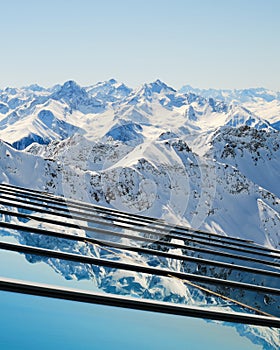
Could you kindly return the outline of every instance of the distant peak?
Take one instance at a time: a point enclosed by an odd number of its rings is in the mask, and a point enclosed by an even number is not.
[[[172,89],[172,88],[159,79],[155,80],[155,81],[150,83],[150,85],[154,86],[158,86],[170,89]]]
[[[36,84],[32,84],[28,86],[24,87],[24,89],[30,90],[35,92],[37,91],[39,92],[44,90],[46,89],[41,86],[35,83]]]
[[[62,88],[70,89],[73,88],[80,88],[80,86],[73,80],[68,80],[70,81],[66,81],[62,86]]]
[[[113,78],[112,78],[107,82],[111,84],[116,84],[117,82],[117,80]]]
[[[163,91],[164,89],[165,91],[168,90],[174,92],[176,92],[177,91],[163,82],[161,80],[157,79],[156,81],[146,84],[143,85],[144,90],[147,91],[154,93],[159,93]]]
[[[18,91],[18,89],[16,88],[6,87],[4,91],[13,95],[17,93]]]
[[[58,99],[62,98],[64,99],[81,98],[87,99],[88,97],[86,90],[80,86],[74,81],[72,80],[68,80],[70,81],[67,81],[61,86],[57,89],[55,89],[52,95],[53,99]]]
[[[162,81],[159,79],[158,79],[153,82],[151,83],[153,84],[166,86],[166,84]]]
[[[74,81],[73,80],[69,80],[64,83],[57,92],[59,93],[57,94],[65,94],[69,95],[76,94],[86,94],[86,91],[79,85]]]

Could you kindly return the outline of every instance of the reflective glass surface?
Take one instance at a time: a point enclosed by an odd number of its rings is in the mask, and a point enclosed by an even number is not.
[[[149,349],[153,350],[158,349],[166,350],[179,349],[200,350],[204,349],[211,350],[223,349],[232,350],[241,350],[273,349],[273,347],[258,345],[238,333],[238,325],[229,324],[225,326],[217,322],[210,322],[199,319],[124,309],[120,308],[95,305],[13,293],[1,292],[0,306],[1,310],[0,325],[1,332],[0,349],[15,350],[15,349],[28,350],[66,349],[70,350],[85,349]],[[261,337],[255,337],[255,341],[261,341]]]
[[[235,284],[235,287],[217,283],[202,283],[174,276],[175,272],[204,276],[273,288],[279,288],[279,259],[272,254],[265,253],[262,257],[258,247],[247,247],[249,251],[239,251],[228,240],[222,244],[216,240],[196,237],[183,239],[170,236],[155,238],[154,232],[159,230],[149,225],[141,231],[136,221],[123,223],[118,218],[108,219],[110,215],[105,214],[90,221],[88,213],[85,220],[76,220],[55,215],[50,212],[44,213],[31,209],[17,209],[12,206],[4,209],[13,211],[1,215],[0,241],[24,246],[41,248],[60,253],[56,258],[40,254],[14,252],[5,248],[0,249],[0,277],[47,284],[99,293],[103,295],[120,295],[126,298],[131,297],[138,301],[142,299],[157,302],[169,303],[207,310],[230,313],[259,314],[257,308],[272,315],[278,315],[280,311],[279,302],[279,293],[260,291]],[[27,349],[173,349],[241,350],[252,349],[279,350],[280,330],[276,329],[235,323],[230,323],[105,306],[14,293],[2,291],[0,301],[0,350]],[[70,253],[104,262],[99,264],[72,261],[69,257],[61,258],[61,253]],[[126,269],[104,264],[105,260],[112,262],[154,269],[143,272],[130,268]],[[208,259],[208,261],[182,260],[182,256]],[[168,269],[168,275],[161,277],[155,269]],[[133,251],[132,247],[153,249],[149,252]],[[251,267],[250,274],[234,264]],[[216,260],[228,264],[221,267],[212,263]],[[164,257],[164,252],[172,253],[173,257]],[[70,239],[62,234],[74,235],[75,239]],[[254,268],[263,269],[256,274]],[[153,236],[151,242],[144,240]],[[97,213],[91,213],[91,218]]]

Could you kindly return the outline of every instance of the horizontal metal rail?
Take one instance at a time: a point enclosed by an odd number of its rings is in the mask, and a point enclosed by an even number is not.
[[[228,322],[268,327],[280,328],[280,318],[272,317],[236,312],[233,313],[224,311],[208,310],[204,308],[194,307],[164,302],[145,300],[137,298],[92,292],[62,287],[52,285],[2,278],[0,280],[0,290],[8,292],[18,293],[51,298],[61,299],[79,302],[103,305],[107,306],[138,310],[183,316],[221,321]]]
[[[132,226],[132,230],[136,231],[140,230],[143,232],[160,235],[162,235],[177,239],[187,239],[192,240],[196,242],[195,238],[199,238],[199,242],[205,240],[206,242],[211,241],[225,244],[230,245],[241,247],[245,247],[250,249],[271,252],[271,250],[267,248],[259,246],[241,242],[235,242],[224,241],[220,238],[214,237],[209,237],[203,236],[193,233],[176,233],[173,229],[169,230],[164,227],[159,228],[152,226],[148,226],[138,221],[134,221],[130,219],[124,219],[108,217],[109,214],[105,214],[108,216],[103,217],[93,211],[89,213],[85,213],[78,210],[70,210],[67,208],[62,208],[55,206],[42,203],[31,202],[20,198],[14,198],[3,195],[2,194],[0,198],[10,201],[14,201],[37,207],[51,209],[58,212],[64,212],[69,215],[78,214],[85,221],[94,220],[91,218],[95,217],[94,222],[106,225],[107,222],[114,222],[114,225],[120,227],[130,229]],[[4,193],[0,189],[0,193]],[[9,195],[15,196],[13,193]],[[54,213],[51,210],[50,213]],[[165,231],[166,233],[162,232]],[[280,258],[280,251],[279,256]]]
[[[72,201],[72,206],[82,211],[71,210],[69,216],[68,201],[48,194],[44,195],[41,191],[27,190],[14,186],[0,185],[0,201],[3,205],[46,214],[45,218],[30,214],[0,209],[0,213],[11,216],[55,225],[59,227],[67,227],[122,238],[128,238],[136,241],[160,245],[170,248],[178,248],[184,251],[193,251],[240,260],[256,262],[260,264],[280,267],[280,261],[262,260],[249,256],[234,254],[223,251],[208,249],[181,244],[162,241],[140,236],[76,224],[70,221],[77,220],[104,226],[115,227],[145,234],[153,235],[162,239],[177,239],[192,244],[207,245],[240,252],[276,259],[280,258],[280,251],[262,247],[234,237],[228,237],[220,235],[221,239],[214,234],[201,231],[193,230],[178,226],[178,230],[161,220],[132,215],[105,208],[97,207],[100,213],[106,215],[106,217],[86,211],[91,210],[96,211],[96,206],[88,204],[88,210],[82,202]],[[223,312],[184,306],[176,304],[156,302],[146,300],[127,297],[111,296],[83,291],[3,278],[0,282],[0,290],[86,302],[144,310],[189,316],[195,313],[196,317],[248,324],[263,325],[280,328],[280,318],[271,317],[248,314]],[[119,261],[105,259],[12,243],[0,242],[0,249],[27,254],[33,254],[39,256],[106,267],[171,278],[177,278],[183,281],[194,281],[204,285],[212,285],[245,290],[280,296],[280,289],[259,285],[176,271],[165,268],[157,268],[146,265],[136,265]],[[213,260],[178,254],[148,248],[131,246],[126,244],[65,233],[51,230],[4,222],[0,222],[0,227],[21,231],[88,243],[96,244],[104,248],[117,249],[155,256],[213,266],[279,278],[280,272],[266,270]],[[52,216],[72,220],[65,222],[50,218]],[[23,195],[15,191],[10,191],[6,188],[17,188]],[[36,191],[42,200],[36,199]],[[62,208],[51,204],[56,204],[56,200]],[[92,216],[96,216],[96,220],[92,220]],[[163,235],[162,230],[169,233]],[[9,202],[2,201],[1,197]],[[7,189],[1,190],[2,186]],[[31,202],[25,198],[35,201]]]
[[[117,214],[126,215],[131,215],[128,213],[122,212],[116,209],[112,208],[108,208],[97,205],[96,204],[86,203],[76,199],[67,198],[47,192],[36,190],[28,188],[25,188],[13,185],[1,183],[0,186],[2,186],[6,188],[9,188],[16,189],[22,192],[30,193],[34,193],[36,196],[51,199],[59,203],[61,202],[64,203],[67,201],[67,205],[69,204],[68,203],[76,205],[81,205],[86,206],[91,209],[95,209],[113,212]],[[130,214],[133,215],[133,217],[149,221],[149,222],[153,222],[153,221],[165,223],[164,219],[159,219],[136,214]]]
[[[52,201],[58,203],[65,206],[99,211],[105,214],[109,214],[117,217],[134,218],[141,221],[149,223],[156,223],[157,225],[161,225],[169,230],[172,229],[177,229],[183,232],[194,232],[203,235],[216,237],[220,237],[225,240],[231,240],[239,242],[254,242],[250,240],[234,237],[208,232],[203,231],[196,229],[185,227],[186,226],[168,224],[164,220],[130,213],[125,213],[115,209],[107,208],[92,204],[82,202],[78,200],[68,199],[50,194],[50,193],[38,191],[30,189],[21,188],[21,187],[4,184],[0,184],[0,187],[4,187],[6,189],[16,189],[21,192],[30,195],[34,194],[34,197]]]
[[[90,212],[95,211],[107,216],[109,215],[113,217],[120,218],[124,218],[128,220],[137,220],[136,223],[143,222],[147,224],[157,224],[154,228],[159,229],[159,228],[167,230],[167,231],[174,230],[174,232],[181,232],[183,235],[185,231],[188,235],[190,232],[199,234],[199,237],[204,236],[208,238],[210,237],[219,238],[226,240],[240,242],[247,242],[255,243],[249,240],[217,234],[206,232],[185,227],[176,225],[167,224],[163,220],[159,219],[146,217],[142,216],[139,219],[139,216],[134,214],[126,213],[103,207],[97,206],[92,204],[81,202],[77,202],[69,199],[59,198],[51,198],[47,195],[43,195],[33,194],[29,192],[32,190],[15,190],[4,185],[0,184],[0,188],[4,186],[5,191],[14,194],[18,195],[38,201],[42,201],[62,206],[66,208],[75,208]]]
[[[138,265],[109,260],[101,258],[90,257],[76,254],[56,251],[44,248],[33,247],[12,243],[0,242],[0,249],[23,253],[36,255],[64,260],[105,267],[137,272],[165,277],[175,277],[182,280],[187,280],[197,282],[204,284],[217,285],[235,288],[235,289],[250,290],[261,293],[276,295],[280,295],[280,289],[258,285],[228,280],[212,277],[199,275],[160,268],[156,268],[148,266]]]
[[[280,272],[261,269],[244,266],[231,263],[223,262],[190,256],[184,255],[180,255],[168,252],[165,252],[153,249],[146,248],[127,245],[120,243],[103,240],[95,239],[95,238],[79,236],[71,234],[37,228],[15,224],[0,222],[0,227],[4,227],[13,230],[18,230],[36,234],[60,238],[70,240],[77,242],[90,243],[99,245],[101,247],[105,247],[116,248],[125,251],[135,252],[149,255],[155,257],[155,256],[178,260],[179,261],[186,261],[193,262],[197,264],[201,264],[219,267],[232,270],[244,271],[248,273],[269,276],[277,278],[280,278]]]
[[[0,204],[8,206],[16,207],[22,209],[48,214],[53,216],[57,216],[80,221],[84,221],[89,223],[93,223],[111,227],[117,227],[131,231],[144,233],[158,237],[179,239],[179,237],[168,234],[164,234],[145,229],[140,228],[136,228],[132,226],[129,226],[112,222],[108,222],[105,220],[86,218],[82,216],[74,215],[63,213],[51,212],[48,210],[41,207],[36,207],[32,202],[31,206],[29,201],[27,204],[18,204],[22,201],[19,199],[15,199],[11,202],[10,198],[8,198],[9,202],[4,201],[0,199]],[[230,246],[226,246],[225,244],[221,243],[207,242],[207,246],[219,247],[220,248],[235,251],[248,253],[254,255],[266,257],[271,259],[275,259],[280,258],[279,254],[273,253],[255,252],[249,249],[242,248]],[[195,243],[199,245],[206,245],[206,243],[202,243],[200,240],[192,239],[182,238],[182,240]],[[3,195],[2,198],[6,198]]]
[[[75,210],[69,210],[69,207],[65,204],[63,208],[43,203],[32,202],[18,198],[17,198],[15,193],[10,193],[11,190],[6,191],[0,189],[0,193],[4,193],[16,197],[16,199],[2,195],[1,197],[8,200],[15,200],[22,203],[35,205],[46,208],[61,212],[66,212],[66,213],[83,215],[84,219],[94,217],[102,220],[118,222],[130,225],[134,225],[135,230],[137,226],[142,230],[147,230],[153,233],[160,234],[174,238],[183,239],[189,239],[194,240],[196,237],[200,240],[211,241],[240,247],[245,247],[256,251],[273,252],[279,254],[280,259],[280,250],[272,249],[260,246],[259,245],[241,241],[230,241],[220,237],[215,237],[215,235],[203,235],[195,233],[185,230],[185,232],[178,231],[173,229],[172,227],[169,229],[162,225],[159,227],[153,226],[149,226],[138,221],[128,218],[123,219],[116,217],[111,214],[105,214],[104,213],[105,217],[100,215],[101,214],[96,214],[96,210],[92,210],[88,213],[85,209]],[[26,198],[33,199],[39,201],[35,197],[25,194],[22,198]],[[47,199],[40,202],[53,203]]]
[[[66,227],[70,227],[79,230],[85,230],[87,231],[116,237],[132,239],[132,240],[142,242],[154,244],[155,243],[169,248],[176,248],[181,249],[187,251],[199,252],[214,255],[226,257],[230,259],[237,259],[247,261],[255,262],[263,265],[267,265],[276,267],[280,267],[280,262],[260,259],[255,258],[242,255],[235,254],[204,248],[196,247],[192,247],[177,243],[173,243],[162,241],[156,241],[153,239],[147,237],[137,236],[125,233],[115,232],[117,231],[111,231],[99,228],[84,226],[86,225],[80,225],[74,224],[70,222],[62,222],[57,220],[40,217],[34,215],[15,212],[0,209],[0,214],[31,220],[31,219],[40,222],[52,224],[59,226]],[[4,228],[5,223],[0,222],[0,226],[2,225]],[[22,225],[20,230],[24,231],[24,225]],[[114,245],[115,241],[110,244]]]

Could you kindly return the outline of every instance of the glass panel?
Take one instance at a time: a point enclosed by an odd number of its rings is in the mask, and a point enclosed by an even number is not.
[[[98,290],[103,292],[164,301],[224,310],[228,312],[254,312],[247,308],[245,309],[232,300],[241,301],[254,308],[258,308],[272,315],[279,315],[279,296],[253,290],[246,290],[236,287],[231,287],[202,283],[203,287],[218,294],[208,292],[200,287],[201,283],[184,282],[176,278],[156,276],[146,273],[141,273],[81,263],[60,259],[49,258],[42,256],[5,251],[1,251],[0,258],[0,274],[4,277],[29,280],[36,282],[48,283],[88,290]],[[87,246],[83,243],[70,242],[70,246],[61,242],[66,240],[58,240],[58,245],[51,239],[51,249],[68,251],[71,246],[70,252],[117,261],[143,266],[153,266],[148,259],[135,253],[113,254],[118,251],[110,247],[109,252],[99,248],[92,251],[93,245]],[[168,268],[172,271],[180,271],[180,266],[159,264],[156,266]],[[220,294],[229,296],[231,300],[219,296]],[[46,246],[39,241],[41,245]]]
[[[12,350],[20,349],[25,350],[65,349],[70,350],[105,349],[155,349],[168,350],[172,349],[211,350],[223,349],[232,350],[240,349],[245,350],[278,349],[279,331],[261,327],[252,327],[236,324],[222,324],[218,322],[210,322],[199,319],[132,310],[60,300],[5,292],[1,292],[0,306],[1,310],[0,327],[1,331],[0,348]]]
[[[83,349],[200,349],[279,349],[279,329],[274,329],[238,324],[207,321],[192,318],[166,315],[93,305],[1,292],[1,319],[0,328],[4,335],[0,337],[0,349],[48,349],[52,348]],[[147,274],[101,267],[58,259],[51,259],[36,255],[26,255],[0,249],[0,276],[21,279],[98,292],[127,295],[139,298],[158,300],[190,305],[230,312],[251,312],[233,302],[208,293],[192,285],[174,278],[154,276]],[[227,271],[222,268],[210,267],[206,265],[189,262],[182,263],[177,260],[116,249],[114,242],[132,245],[143,246],[143,242],[101,234],[95,234],[87,229],[79,230],[33,220],[2,216],[2,221],[10,222],[72,234],[111,240],[111,246],[106,248],[86,242],[80,242],[17,230],[0,229],[1,241],[21,244],[135,264],[161,268],[167,268],[171,271],[182,271],[199,274],[205,274],[205,268],[218,277]],[[272,313],[279,310],[279,298],[254,291],[246,291],[230,288],[224,288],[230,297],[239,299],[239,291],[246,302],[252,301],[255,307],[261,306],[263,310]],[[228,277],[250,283],[252,278],[257,279],[261,277],[244,273],[239,276],[240,272],[232,268]],[[185,254],[191,254],[184,248],[180,251],[170,248],[162,248],[159,242],[154,242],[153,249]],[[97,223],[97,227],[135,235],[135,231],[107,227]],[[190,255],[216,259],[214,254],[194,252]],[[224,290],[218,286],[204,285],[205,287],[219,292],[223,294]],[[275,286],[276,277],[272,277],[266,280],[266,285]],[[53,217],[47,214],[36,214],[34,211],[33,215],[48,217]],[[55,218],[60,221],[75,222],[75,220]],[[220,257],[220,260],[230,262],[232,258]],[[263,268],[262,264],[254,263],[255,267]],[[172,240],[180,244],[185,242],[179,240]],[[246,265],[246,261],[234,261]],[[267,266],[268,269],[277,270],[277,268]],[[18,212],[28,213],[27,209]],[[88,225],[87,221],[79,224]]]
[[[78,280],[73,273],[71,278],[66,278],[62,271],[64,266],[65,269],[65,275],[68,267],[68,277],[73,271],[70,272],[71,267],[67,261],[55,261],[58,259],[53,259],[46,263],[46,258],[36,256],[28,255],[29,262],[26,258],[24,254],[2,250],[0,250],[0,276],[3,277],[22,280],[27,280],[32,282],[36,282],[53,284],[64,287],[76,288],[94,291],[99,290],[94,280],[92,279],[82,279]],[[77,268],[81,267],[81,264],[76,264]],[[31,262],[33,258],[33,264]]]

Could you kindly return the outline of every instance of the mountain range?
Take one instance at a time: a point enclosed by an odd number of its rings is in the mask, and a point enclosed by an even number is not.
[[[124,210],[136,212],[211,231],[250,238],[261,244],[279,248],[279,172],[280,142],[278,126],[280,113],[273,115],[264,113],[264,103],[280,104],[279,94],[263,89],[237,90],[200,90],[185,86],[179,92],[159,80],[134,89],[112,79],[91,86],[83,87],[72,81],[46,89],[35,84],[24,88],[6,88],[0,92],[0,134],[2,154],[10,154],[1,163],[3,180],[20,185],[30,186],[30,177],[27,171],[22,172],[22,164],[28,168],[35,162],[37,169],[32,183],[35,188],[47,189],[59,194],[67,193],[70,197],[79,195],[81,199]],[[243,104],[254,104],[254,112]]]

